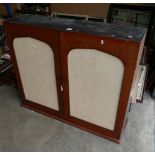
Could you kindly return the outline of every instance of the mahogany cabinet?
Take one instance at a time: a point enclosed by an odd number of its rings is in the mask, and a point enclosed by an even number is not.
[[[132,88],[134,88],[134,82],[137,76],[137,72],[144,43],[146,30],[142,28],[135,28],[97,22],[45,17],[37,15],[22,15],[12,20],[5,22],[5,28],[8,42],[16,74],[19,89],[22,101],[22,106],[33,110],[65,122],[82,129],[111,140],[118,143],[120,142],[122,130],[126,123],[129,103],[132,96]]]

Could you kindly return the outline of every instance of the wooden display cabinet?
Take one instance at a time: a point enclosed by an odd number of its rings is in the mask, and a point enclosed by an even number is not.
[[[15,69],[17,81],[22,100],[22,105],[25,107],[65,122],[72,125],[95,134],[106,138],[118,143],[120,142],[121,134],[127,118],[128,106],[131,96],[131,88],[134,84],[134,80],[136,76],[136,69],[139,65],[145,38],[146,29],[121,26],[110,24],[106,24],[99,22],[85,21],[46,17],[34,15],[26,15],[18,17],[13,20],[5,22],[5,28],[8,42]]]

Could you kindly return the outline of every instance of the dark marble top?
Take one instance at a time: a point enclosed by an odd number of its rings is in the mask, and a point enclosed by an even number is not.
[[[31,25],[48,27],[64,31],[68,31],[79,32],[87,34],[102,36],[108,36],[113,38],[117,38],[125,40],[130,40],[137,41],[139,42],[143,37],[143,36],[147,30],[147,29],[139,27],[134,27],[121,25],[111,24],[107,23],[90,21],[82,20],[69,19],[50,17],[51,16],[32,15],[21,15],[9,20],[9,22],[26,24]]]

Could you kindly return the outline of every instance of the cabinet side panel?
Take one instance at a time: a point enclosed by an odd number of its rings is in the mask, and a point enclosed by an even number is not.
[[[69,52],[68,57],[68,63],[69,85],[70,111],[70,115],[94,124],[111,130],[114,130],[117,112],[122,81],[124,72],[124,67],[122,62],[117,58],[104,52],[93,49],[74,49]]]
[[[19,38],[15,38],[13,42],[13,45],[19,70],[23,87],[25,96],[26,99],[39,104],[46,106],[55,110],[59,110],[58,105],[58,101],[56,84],[55,71],[54,60],[54,56],[53,51],[49,45],[43,42],[33,38],[29,37],[21,37]]]

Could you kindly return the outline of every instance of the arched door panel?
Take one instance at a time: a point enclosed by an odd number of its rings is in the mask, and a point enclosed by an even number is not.
[[[69,52],[68,57],[68,67],[69,89],[70,115],[83,120],[105,128],[110,130],[114,130],[115,123],[121,89],[124,70],[124,67],[121,61],[117,58],[104,52],[93,49],[74,49]]]
[[[52,48],[47,44],[43,42],[33,38],[29,37],[20,37],[14,39],[13,44],[17,62],[21,79],[25,96],[25,99],[53,109],[58,111],[59,110],[58,103],[58,98],[57,94],[55,70],[54,56]]]

